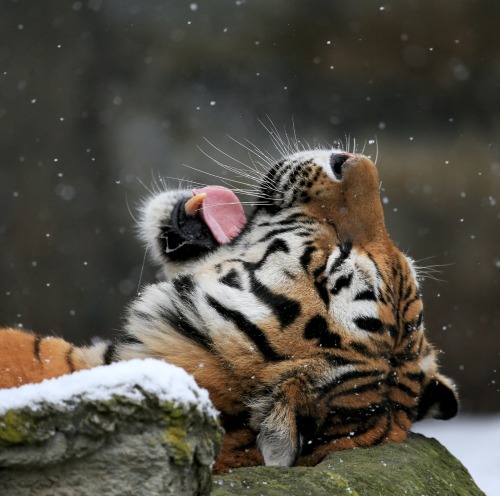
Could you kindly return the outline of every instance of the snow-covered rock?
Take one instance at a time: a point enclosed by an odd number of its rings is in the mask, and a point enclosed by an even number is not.
[[[70,494],[75,495],[209,494],[211,485],[210,467],[216,456],[222,439],[222,431],[218,424],[215,410],[207,395],[184,370],[161,361],[148,359],[130,361],[79,372],[33,385],[0,391],[0,495],[7,496]]]

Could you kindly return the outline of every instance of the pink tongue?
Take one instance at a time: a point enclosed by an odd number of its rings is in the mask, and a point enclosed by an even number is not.
[[[246,218],[241,204],[239,200],[233,192],[227,188],[218,186],[210,186],[199,189],[192,189],[193,194],[206,193],[206,196],[201,205],[201,207],[198,211],[206,225],[208,226],[216,240],[221,244],[226,244],[239,234],[241,230],[246,223]]]

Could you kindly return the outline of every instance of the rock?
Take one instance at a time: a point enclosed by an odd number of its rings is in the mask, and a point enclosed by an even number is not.
[[[126,364],[131,370],[126,380],[105,381],[119,364],[81,372],[35,385],[0,391],[0,492],[1,496],[104,495],[203,495],[211,493],[211,466],[218,452],[223,435],[214,411],[192,379],[184,371],[176,370],[173,380],[181,398],[164,393],[164,388],[172,388],[170,381],[165,384],[165,375],[172,372],[171,366],[162,362],[154,366],[151,374],[144,380],[145,361],[136,360]],[[88,374],[93,374],[91,394],[87,391],[69,392],[64,399],[54,399],[61,390],[68,389],[68,380],[79,381],[88,389]],[[25,406],[2,411],[2,401],[11,401],[17,393],[28,397]],[[40,387],[48,392],[38,399]],[[192,395],[186,400],[183,388]],[[135,374],[137,382],[129,381]],[[25,395],[26,387],[32,391]]]
[[[406,495],[410,496],[459,495],[464,496],[485,495],[477,486],[464,466],[437,441],[418,434],[411,434],[407,442],[399,444],[391,443],[367,449],[360,449],[334,452],[316,467],[296,467],[292,468],[262,467],[236,469],[232,473],[215,477],[213,496],[231,495],[246,496],[272,496],[277,495],[296,496],[333,496],[337,495],[382,496]]]

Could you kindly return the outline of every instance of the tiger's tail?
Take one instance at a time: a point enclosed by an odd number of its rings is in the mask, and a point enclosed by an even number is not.
[[[90,368],[101,365],[105,362],[105,355],[110,343],[103,341],[97,341],[89,346],[78,347],[60,338],[52,337],[43,337],[37,334],[14,328],[0,329],[0,389],[20,386],[27,383],[37,383],[49,378],[53,378],[79,370]]]

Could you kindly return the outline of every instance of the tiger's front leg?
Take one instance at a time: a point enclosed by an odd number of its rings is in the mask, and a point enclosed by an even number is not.
[[[324,364],[306,363],[284,374],[283,378],[272,385],[270,393],[256,398],[251,404],[251,427],[258,432],[257,439],[257,445],[267,466],[291,466],[295,464],[301,453],[304,439],[312,437],[324,422],[328,412],[320,400],[320,396],[317,386],[321,376],[325,375]]]

